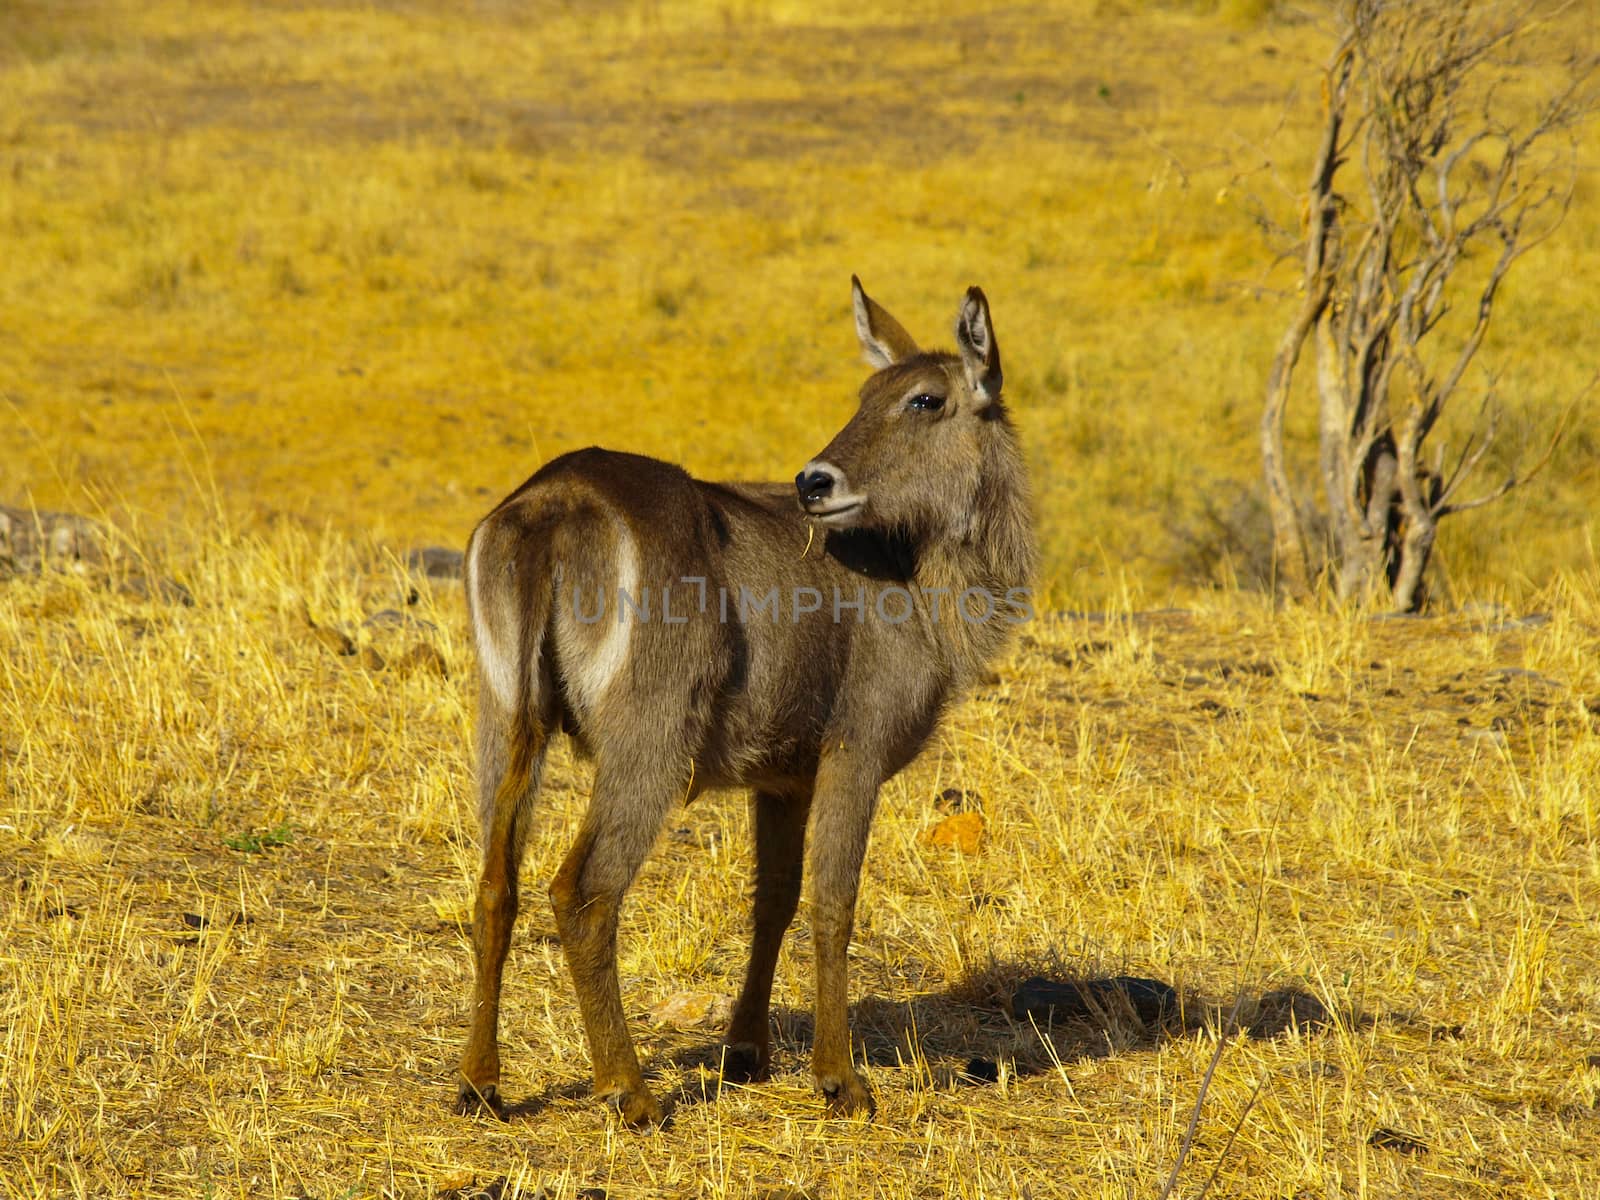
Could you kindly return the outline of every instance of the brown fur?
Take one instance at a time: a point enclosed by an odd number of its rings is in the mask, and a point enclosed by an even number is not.
[[[518,906],[518,871],[545,748],[561,727],[595,760],[594,790],[584,821],[549,890],[593,1057],[596,1094],[613,1101],[629,1124],[654,1124],[665,1114],[643,1080],[621,1003],[616,961],[617,911],[671,804],[711,787],[752,788],[756,851],[753,939],[746,979],[726,1034],[725,1073],[758,1078],[770,1067],[769,995],[780,943],[799,903],[806,824],[817,988],[813,1071],[834,1112],[869,1109],[872,1097],[851,1063],[845,967],[860,871],[879,788],[924,747],[943,709],[979,675],[1025,612],[1035,552],[1022,458],[1000,398],[1000,362],[982,292],[970,289],[957,324],[959,353],[926,353],[855,284],[856,325],[869,360],[882,367],[862,386],[859,412],[807,470],[822,472],[827,495],[806,499],[807,471],[791,484],[707,484],[659,460],[589,448],[551,461],[480,522],[468,546],[468,594],[480,661],[478,772],[485,853],[473,927],[477,983],[459,1090],[461,1105],[499,1107],[498,1011],[503,967]],[[631,582],[630,598],[648,592],[649,618],[619,624],[617,587]],[[955,606],[969,588],[984,589],[996,609],[987,620],[965,620]],[[738,602],[777,589],[777,620]],[[603,619],[589,621],[602,592],[609,598]],[[983,597],[968,596],[969,614],[981,614]]]

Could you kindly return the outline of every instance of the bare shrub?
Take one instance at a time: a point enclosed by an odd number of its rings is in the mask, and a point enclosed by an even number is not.
[[[1413,612],[1425,603],[1427,566],[1442,518],[1491,503],[1533,477],[1548,463],[1563,426],[1547,429],[1542,454],[1474,492],[1466,489],[1500,428],[1494,376],[1468,379],[1511,267],[1557,230],[1572,204],[1581,129],[1596,107],[1594,54],[1558,49],[1548,24],[1550,5],[1348,0],[1341,9],[1342,37],[1323,75],[1320,139],[1303,202],[1299,304],[1279,343],[1269,375],[1260,435],[1277,573],[1288,590],[1302,593],[1322,571],[1341,599],[1362,599],[1386,589],[1395,609]],[[1323,564],[1303,522],[1282,439],[1293,373],[1308,340],[1314,341],[1321,481],[1330,553]],[[1436,434],[1448,405],[1475,401],[1480,409],[1463,441],[1452,447]]]

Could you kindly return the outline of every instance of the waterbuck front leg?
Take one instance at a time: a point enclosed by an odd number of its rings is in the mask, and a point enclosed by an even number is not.
[[[797,909],[802,884],[806,820],[811,804],[810,792],[791,794],[757,791],[752,798],[756,858],[751,949],[744,983],[726,1032],[723,1077],[742,1083],[767,1077],[771,1064],[770,998],[774,972],[783,939]]]
[[[503,971],[518,910],[518,875],[530,828],[532,804],[548,738],[542,725],[523,726],[513,735],[520,745],[509,745],[505,719],[485,698],[477,728],[481,836],[484,840],[483,862],[476,897],[472,940],[475,970],[469,1034],[459,1067],[457,1109],[464,1114],[483,1109],[499,1115],[502,1111],[498,1031]]]
[[[848,1019],[847,951],[852,932],[858,887],[880,780],[857,756],[842,746],[833,753],[824,755],[818,775],[814,802],[815,814],[810,855],[811,889],[811,917],[816,969],[816,993],[813,1074],[832,1114],[847,1115],[876,1108],[870,1091],[853,1067]]]
[[[549,889],[565,956],[578,999],[593,1062],[595,1095],[613,1105],[627,1125],[638,1128],[659,1124],[667,1113],[645,1084],[623,1011],[617,965],[617,932],[622,899],[652,845],[668,807],[683,790],[683,782],[665,777],[658,764],[672,760],[667,748],[652,747],[645,753],[618,753],[597,763],[595,791],[579,834]]]

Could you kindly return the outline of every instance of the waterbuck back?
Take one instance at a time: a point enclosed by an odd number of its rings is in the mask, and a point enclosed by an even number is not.
[[[659,1122],[664,1110],[643,1081],[622,1008],[615,956],[619,905],[671,806],[710,787],[750,788],[756,841],[753,935],[747,973],[725,1037],[724,1074],[757,1079],[770,1068],[769,996],[779,945],[799,903],[806,828],[817,985],[813,1071],[832,1112],[868,1109],[872,1097],[851,1063],[845,959],[870,823],[880,786],[921,751],[946,706],[987,667],[1017,623],[1027,618],[1035,551],[1022,457],[1001,396],[1002,366],[983,292],[969,288],[957,316],[957,352],[926,352],[852,279],[856,331],[875,372],[862,387],[856,415],[790,484],[708,484],[660,460],[590,448],[552,460],[480,521],[468,545],[466,582],[481,679],[476,745],[484,857],[473,926],[476,976],[470,1034],[460,1069],[460,1105],[501,1107],[497,1029],[502,972],[518,907],[518,873],[545,751],[556,730],[568,732],[594,761],[594,789],[583,823],[549,890],[593,1059],[595,1087],[634,1126]]]

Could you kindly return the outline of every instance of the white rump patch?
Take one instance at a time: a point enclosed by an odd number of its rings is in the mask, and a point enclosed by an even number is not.
[[[564,639],[562,660],[563,673],[584,709],[591,711],[596,707],[613,679],[626,663],[635,615],[620,599],[625,595],[636,603],[640,598],[637,590],[639,573],[637,549],[633,539],[619,520],[617,524],[617,537],[614,586],[605,597],[604,617],[597,625],[606,632],[598,646],[590,648],[582,637]]]
[[[480,587],[479,559],[484,538],[475,536],[469,549],[466,564],[466,584],[473,601],[473,634],[482,675],[494,697],[505,710],[513,709],[517,700],[517,614],[509,613]],[[535,639],[532,661],[533,676],[530,694],[537,703],[537,671],[539,639]]]

